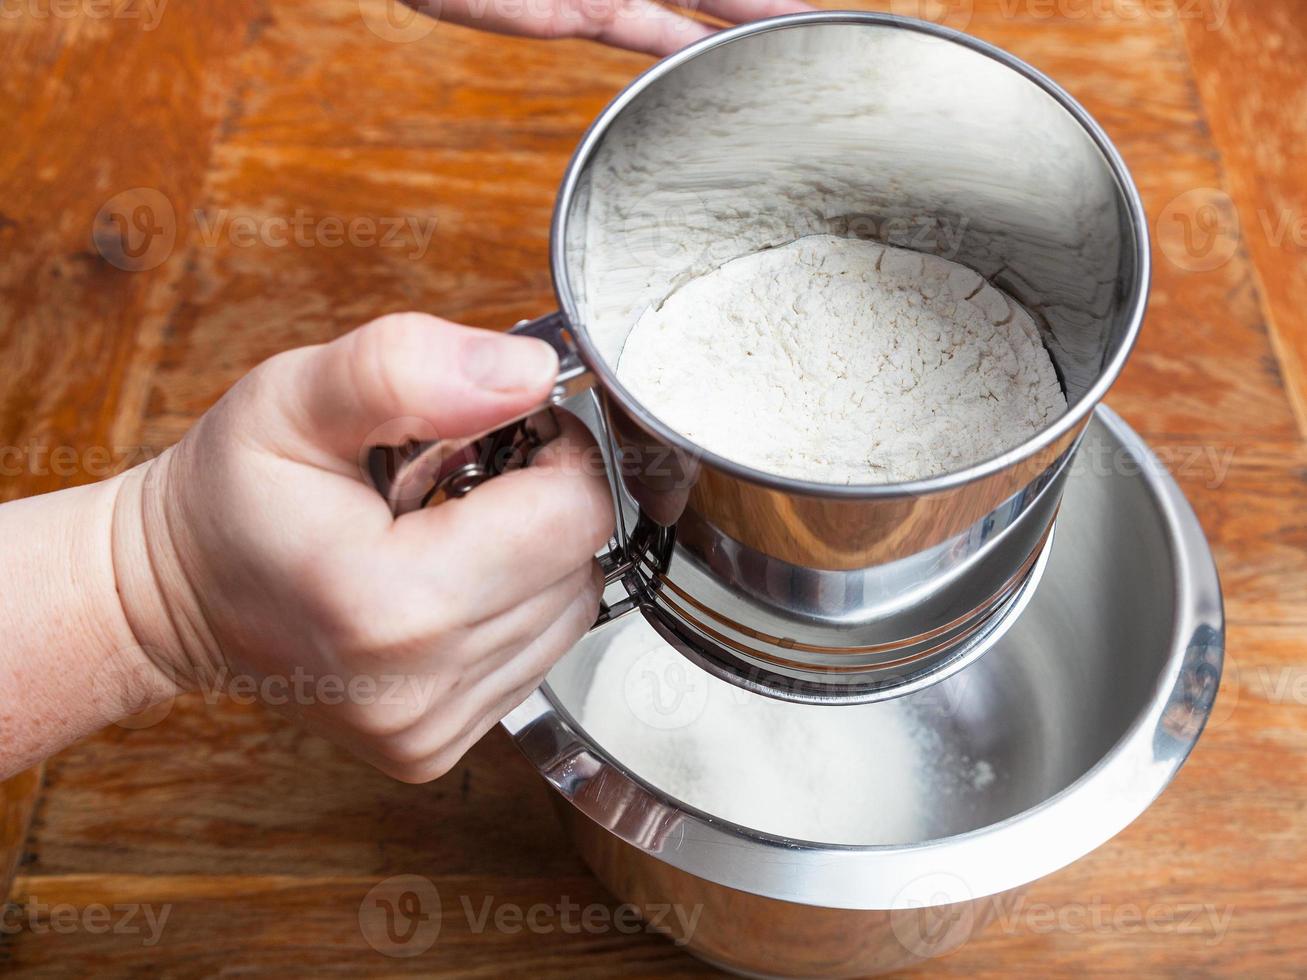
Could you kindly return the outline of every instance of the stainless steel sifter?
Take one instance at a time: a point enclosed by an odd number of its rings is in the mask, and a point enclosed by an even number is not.
[[[702,667],[747,689],[793,701],[853,704],[903,695],[954,673],[992,646],[1020,613],[1045,562],[1071,455],[1093,411],[1125,363],[1143,316],[1149,275],[1146,218],[1126,168],[1104,133],[1072,98],[1039,72],[988,44],[936,25],[874,13],[818,12],[753,23],[714,35],[657,64],[619,94],[586,133],[561,183],[552,232],[552,270],[560,311],[513,328],[552,342],[562,365],[552,402],[593,388],[621,521],[605,565],[621,594],[599,621],[637,608],[667,640]],[[862,237],[944,256],[975,269],[1034,315],[1068,397],[1069,409],[1051,427],[1000,455],[944,476],[899,484],[837,485],[772,476],[703,450],[666,426],[628,393],[614,372],[621,345],[639,312],[684,281],[736,256],[819,232]],[[373,451],[373,477],[397,513],[458,492],[525,458],[532,444],[549,436],[550,408],[478,441],[418,443]]]

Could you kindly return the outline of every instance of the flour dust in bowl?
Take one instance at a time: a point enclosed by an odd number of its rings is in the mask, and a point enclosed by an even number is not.
[[[560,188],[550,251],[560,311],[515,329],[553,342],[562,361],[555,403],[584,417],[603,446],[620,522],[605,562],[610,594],[599,624],[503,723],[557,794],[560,815],[587,862],[618,898],[644,908],[673,902],[698,914],[679,938],[699,957],[746,975],[847,977],[899,968],[957,947],[996,912],[1001,897],[1089,853],[1140,814],[1173,777],[1199,737],[1219,681],[1224,640],[1220,589],[1207,545],[1182,495],[1131,428],[1099,403],[1122,369],[1142,322],[1149,280],[1147,221],[1127,169],[1099,126],[1056,84],[1005,53],[951,30],[885,15],[821,12],[750,24],[703,40],[644,73],[607,107],[581,142]],[[942,913],[967,926],[938,935],[923,918]]]

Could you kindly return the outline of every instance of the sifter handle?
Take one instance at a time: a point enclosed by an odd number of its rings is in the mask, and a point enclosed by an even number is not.
[[[556,350],[559,361],[559,374],[545,403],[492,430],[477,435],[440,440],[409,439],[401,444],[370,446],[366,455],[368,476],[396,517],[450,499],[464,496],[486,480],[526,465],[534,451],[558,435],[560,428],[554,413],[562,401],[594,387],[597,379],[581,360],[571,339],[566,318],[557,311],[538,318],[519,322],[507,332],[543,340]],[[617,539],[599,559],[609,585],[631,574],[633,565],[621,541]],[[637,607],[638,601],[630,597],[612,605],[602,604],[596,625],[601,625]]]
[[[368,475],[396,517],[444,499],[463,496],[485,480],[527,464],[532,451],[556,436],[559,430],[553,411],[560,402],[593,386],[596,379],[580,359],[568,335],[565,318],[556,311],[534,320],[522,320],[507,332],[549,342],[559,357],[559,372],[554,387],[543,404],[493,430],[470,436],[441,440],[409,440],[399,445],[369,447],[367,454]]]

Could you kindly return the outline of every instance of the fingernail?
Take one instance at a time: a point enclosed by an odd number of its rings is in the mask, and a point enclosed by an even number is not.
[[[517,391],[542,387],[557,375],[558,363],[556,354],[548,344],[538,339],[503,335],[486,331],[485,336],[472,338],[465,344],[462,354],[462,367],[465,377],[478,386],[501,392]]]

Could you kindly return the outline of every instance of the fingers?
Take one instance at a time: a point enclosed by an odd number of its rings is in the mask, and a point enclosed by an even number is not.
[[[706,15],[734,24],[741,23],[794,13],[810,12],[818,8],[799,0],[670,0],[674,5],[696,10]]]
[[[406,577],[456,609],[477,611],[481,620],[516,606],[586,565],[611,536],[614,523],[611,493],[598,450],[584,425],[572,416],[559,412],[561,435],[537,453],[531,466],[489,480],[466,496],[402,516],[390,528],[382,544],[393,567],[405,569]]]
[[[577,34],[612,46],[663,57],[713,33],[715,29],[676,12],[651,0],[625,0],[605,7],[604,16],[583,22],[576,30]]]
[[[521,702],[540,684],[551,667],[578,642],[593,624],[597,609],[597,596],[588,591],[577,596],[554,622],[530,644],[468,689],[457,705],[446,704],[437,707],[419,723],[391,739],[384,749],[385,760],[378,765],[384,771],[406,782],[426,782],[443,775],[498,721]]]
[[[716,29],[652,0],[591,0],[585,3],[545,1],[534,8],[495,11],[466,0],[446,0],[438,6],[441,19],[467,26],[509,34],[534,37],[584,37],[614,46],[660,57],[674,53],[689,44],[713,33]],[[797,0],[667,0],[672,6],[696,11],[732,23],[815,9]],[[419,11],[427,8],[423,0],[404,0]]]
[[[476,624],[473,650],[474,662],[465,668],[464,676],[469,683],[474,683],[498,668],[508,659],[516,655],[562,617],[578,599],[596,607],[603,590],[603,574],[597,562],[592,559],[536,595],[517,605]]]
[[[552,349],[542,341],[467,327],[424,314],[406,313],[382,317],[328,344],[289,352],[267,363],[268,386],[294,431],[309,444],[353,465],[383,429],[398,422],[418,431],[387,434],[396,443],[406,436],[427,439],[477,435],[517,417],[545,400],[557,374],[557,359]]]
[[[532,643],[468,691],[467,705],[472,709],[460,736],[453,743],[459,756],[485,732],[525,699],[539,685],[556,662],[577,644],[593,625],[597,612],[597,596],[584,594],[577,597],[564,613]]]
[[[613,46],[663,57],[715,32],[716,28],[679,13],[651,0],[623,0],[612,4],[601,17],[593,19],[575,32]],[[801,0],[669,0],[672,6],[695,11],[733,24],[817,9]]]

